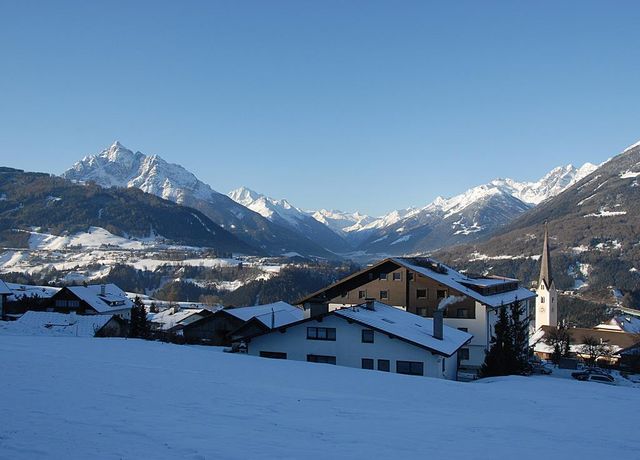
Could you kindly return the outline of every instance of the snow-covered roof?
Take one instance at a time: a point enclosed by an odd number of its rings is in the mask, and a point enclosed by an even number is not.
[[[73,286],[66,287],[79,298],[88,303],[93,308],[100,313],[107,313],[113,311],[124,310],[128,310],[132,308],[134,304],[127,296],[126,293],[113,283],[101,285]],[[104,286],[104,295],[102,294]]]
[[[5,281],[0,280],[0,295],[10,295],[13,293],[9,287],[3,282]]]
[[[365,304],[333,310],[334,315],[345,318],[387,333],[411,343],[445,355],[450,356],[472,339],[472,335],[451,327],[443,325],[443,339],[438,339],[433,336],[433,319],[419,316],[385,304],[375,301],[370,308]]]
[[[112,315],[86,315],[66,314],[50,312],[28,311],[17,320],[12,322],[1,323],[2,330],[10,334],[25,335],[48,336],[65,336],[94,337],[96,332],[106,325],[113,317]]]
[[[596,329],[601,330],[605,330],[620,331],[635,334],[640,334],[640,317],[629,315],[619,315],[604,323],[602,323],[596,326]]]
[[[6,283],[6,285],[12,292],[13,298],[17,299],[18,298],[23,296],[32,297],[48,298],[52,296],[62,288],[49,286],[44,286],[28,285],[13,283]]]
[[[222,311],[244,321],[248,321],[255,318],[261,322],[267,327],[271,328],[273,318],[273,327],[280,327],[303,319],[304,315],[304,310],[284,302],[280,301],[274,303],[256,306],[226,309]]]
[[[168,330],[179,324],[183,324],[192,322],[200,318],[200,314],[209,310],[193,308],[180,309],[177,311],[173,308],[169,308],[157,313],[151,313],[147,316],[150,322],[159,324],[161,330]],[[199,315],[196,317],[193,315]]]
[[[484,295],[469,287],[471,285],[480,287],[502,285],[508,283],[517,283],[516,279],[494,277],[490,278],[485,277],[479,278],[474,278],[461,273],[452,268],[440,263],[433,263],[440,269],[435,269],[419,264],[419,259],[409,258],[391,258],[392,261],[406,268],[436,281],[476,300],[486,305],[493,307],[498,307],[502,305],[508,305],[516,300],[524,300],[536,297],[535,293],[525,288],[517,287],[516,289],[489,295]]]

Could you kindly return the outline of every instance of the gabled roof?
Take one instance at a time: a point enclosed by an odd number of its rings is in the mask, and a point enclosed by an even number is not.
[[[16,333],[28,335],[93,337],[97,332],[115,317],[112,315],[84,315],[66,314],[50,312],[28,311],[14,322],[9,322],[3,325],[6,331],[10,333]]]
[[[172,308],[167,309],[157,313],[152,313],[147,316],[150,322],[158,324],[161,330],[168,330],[173,328],[178,325],[183,325],[194,321],[204,316],[208,316],[212,314],[209,310],[193,308],[183,309],[176,311]]]
[[[127,310],[131,309],[134,305],[132,301],[127,297],[126,293],[114,284],[110,283],[111,284],[99,285],[75,286],[70,286],[66,288],[79,298],[84,301],[100,313],[107,313],[112,311]],[[104,285],[104,295],[101,294]]]
[[[503,277],[474,277],[463,274],[443,264],[428,258],[411,258],[397,257],[395,258],[388,258],[349,276],[300,300],[298,303],[303,303],[319,296],[324,292],[373,269],[390,262],[438,282],[491,307],[498,307],[512,303],[516,300],[524,300],[536,297],[535,293],[525,288],[517,287],[517,280]],[[489,286],[499,287],[509,285],[517,288],[489,295],[484,295],[472,288],[480,289]]]
[[[236,308],[232,308],[220,310],[237,318],[244,321],[248,321],[254,318],[269,328],[273,327],[279,327],[303,319],[304,315],[303,310],[285,302],[280,301],[275,303],[256,306]]]
[[[433,336],[433,319],[422,317],[376,301],[369,308],[366,303],[357,306],[338,309],[332,312],[337,316],[350,320],[396,337],[405,341],[445,356],[451,356],[472,339],[473,335],[448,326],[443,325],[443,339],[438,339]]]
[[[249,339],[277,331],[282,331],[294,326],[333,315],[341,318],[349,322],[354,322],[386,334],[415,346],[422,348],[434,353],[449,357],[472,339],[473,335],[448,326],[443,325],[443,340],[433,338],[433,319],[416,315],[385,304],[381,302],[375,301],[372,307],[368,307],[367,303],[338,309],[319,315],[307,318],[246,337]]]
[[[0,295],[9,295],[13,294],[12,290],[3,282],[5,281],[0,280]]]

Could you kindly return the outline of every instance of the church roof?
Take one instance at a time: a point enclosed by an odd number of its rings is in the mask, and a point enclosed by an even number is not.
[[[548,230],[548,226],[546,221],[545,223],[543,248],[541,260],[541,267],[539,280],[538,287],[544,286],[548,289],[551,285],[553,281],[551,266],[550,251],[549,245]]]

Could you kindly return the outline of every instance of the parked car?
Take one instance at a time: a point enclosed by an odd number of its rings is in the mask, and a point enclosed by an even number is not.
[[[611,376],[607,374],[599,372],[582,371],[580,372],[575,372],[571,374],[573,378],[582,381],[591,381],[595,382],[608,384],[615,385],[615,379]]]
[[[542,362],[531,362],[530,365],[531,373],[534,374],[539,374],[548,375],[552,373],[552,368],[544,363]]]

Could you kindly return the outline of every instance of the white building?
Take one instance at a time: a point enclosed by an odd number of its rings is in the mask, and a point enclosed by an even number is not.
[[[9,287],[1,280],[0,281],[0,320],[4,319],[5,315],[5,305],[9,296],[13,294],[13,293]]]
[[[444,299],[452,298],[445,310],[444,325],[470,333],[474,337],[459,353],[461,367],[471,371],[479,369],[485,358],[501,308],[507,308],[515,302],[520,302],[523,310],[522,319],[528,322],[530,315],[530,303],[536,294],[528,289],[519,286],[518,280],[505,277],[475,275],[461,272],[429,258],[417,257],[402,257],[385,259],[339,281],[302,299],[298,303],[304,305],[323,302],[328,303],[330,310],[359,304],[367,298],[373,298],[402,310],[424,317],[431,317]]]
[[[421,317],[376,301],[369,301],[359,305],[324,312],[246,339],[248,353],[255,356],[332,364],[359,368],[456,380],[458,368],[458,351],[473,338],[471,334],[443,325],[440,314],[434,319]]]
[[[536,291],[537,296],[536,300],[535,319],[535,330],[539,330],[543,326],[548,326],[557,327],[558,321],[557,291],[555,285],[552,274],[547,222],[545,223],[543,249],[541,259],[541,266],[538,284]]]

